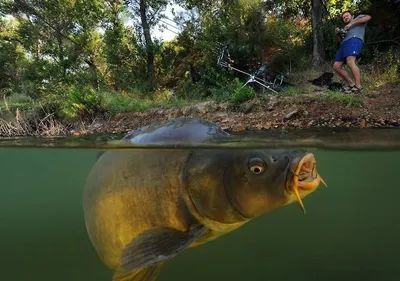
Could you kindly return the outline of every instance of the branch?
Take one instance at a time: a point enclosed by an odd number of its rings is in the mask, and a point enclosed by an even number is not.
[[[54,31],[60,35],[64,38],[68,40],[77,45],[79,45],[76,41],[69,37],[70,36],[65,35],[58,30],[54,27],[41,16],[39,12],[33,7],[30,7],[26,2],[22,1],[20,2],[23,2],[23,6],[26,6],[23,8],[25,8],[40,20],[42,21]],[[16,3],[16,7],[17,6],[23,7],[20,4]]]
[[[162,7],[159,7],[158,9],[153,12],[150,16],[150,17],[148,21],[149,25],[153,25],[154,21],[155,18],[158,12],[160,11]]]
[[[400,42],[399,42],[395,40],[400,39],[400,37],[395,38],[390,40],[380,40],[366,43],[366,45],[374,44],[377,43],[390,42],[400,45]]]
[[[140,4],[139,0],[133,0],[129,1],[124,1],[127,2],[131,2],[133,4],[140,5]]]
[[[17,38],[6,36],[0,36],[0,40],[2,40],[10,42],[16,41],[22,45],[22,42]]]
[[[53,30],[58,34],[64,38],[75,44],[81,51],[82,47],[78,42],[71,38],[67,35],[64,34],[45,20],[44,17],[41,16],[39,12],[38,13],[34,7],[30,7],[26,2],[22,1],[25,8],[38,18],[38,19],[42,21]],[[93,67],[97,68],[92,61],[84,58],[83,60],[90,66]],[[17,6],[20,4],[16,4]]]

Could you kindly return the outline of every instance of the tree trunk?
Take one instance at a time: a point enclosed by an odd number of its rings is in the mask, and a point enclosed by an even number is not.
[[[140,0],[140,8],[139,6],[140,12],[141,20],[146,47],[147,57],[147,73],[151,90],[153,89],[154,83],[154,58],[153,43],[151,38],[150,29],[147,19],[146,13],[147,9],[146,0]]]
[[[61,34],[61,32],[57,27],[56,32],[56,37],[58,45],[58,54],[59,64],[62,68],[63,73],[62,73],[65,78],[66,75],[66,71],[67,71],[65,62],[64,61],[64,51],[63,42]]]
[[[322,8],[320,0],[312,0],[312,10],[311,14],[312,20],[312,24],[313,46],[313,51],[312,64],[314,68],[318,68],[323,63],[324,57],[323,35],[322,28]]]

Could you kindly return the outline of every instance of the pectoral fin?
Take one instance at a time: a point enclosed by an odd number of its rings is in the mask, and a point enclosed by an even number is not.
[[[123,273],[121,269],[122,268],[118,268],[115,272],[112,281],[155,281],[160,271],[164,264],[163,263],[159,263],[159,264],[144,268],[141,268],[133,272],[127,273]]]
[[[203,234],[207,227],[201,225],[186,232],[182,232],[165,228],[157,228],[151,229],[143,233],[130,242],[123,250],[120,259],[121,270],[127,273],[132,272],[142,267],[147,267],[162,263],[172,258],[186,248]]]

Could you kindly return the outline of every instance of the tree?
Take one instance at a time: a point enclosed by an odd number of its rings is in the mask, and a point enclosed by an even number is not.
[[[107,66],[107,82],[113,89],[118,91],[131,89],[138,81],[144,80],[141,74],[141,60],[138,53],[137,39],[132,28],[123,24],[123,17],[126,11],[122,0],[107,0],[105,3],[105,7],[103,25],[105,30],[103,38],[104,45],[103,48],[103,53]],[[139,77],[143,79],[138,79]]]
[[[23,69],[23,65],[25,62],[25,58],[24,53],[22,47],[20,43],[20,38],[17,37],[16,30],[19,22],[15,19],[11,19],[9,20],[0,18],[0,92],[1,96],[5,95],[9,95],[13,93],[20,85],[21,76]]]
[[[312,31],[313,45],[312,64],[314,68],[318,68],[322,63],[324,59],[323,33],[322,28],[322,8],[321,1],[323,0],[312,0],[312,9],[311,13],[312,23]]]
[[[79,1],[65,0],[55,1],[33,0],[8,0],[1,9],[17,18],[20,24],[17,33],[21,39],[21,43],[27,53],[31,55],[32,71],[27,71],[27,80],[37,85],[32,90],[35,95],[39,88],[48,87],[57,87],[58,82],[66,84],[81,79],[84,72],[87,76],[86,68],[88,68],[91,76],[90,80],[95,88],[99,88],[99,67],[97,63],[99,57],[99,46],[100,42],[98,34],[95,30],[102,16],[103,7],[100,1]]]
[[[154,61],[155,55],[155,47],[151,35],[151,28],[157,24],[160,18],[160,14],[166,7],[169,1],[165,0],[126,0],[126,4],[129,9],[132,13],[134,23],[137,27],[141,26],[141,33],[139,28],[137,28],[139,35],[143,34],[144,40],[144,44],[146,52],[147,68],[148,83],[151,91],[153,90],[155,77]],[[141,39],[142,35],[137,37]],[[136,19],[140,19],[139,21]]]

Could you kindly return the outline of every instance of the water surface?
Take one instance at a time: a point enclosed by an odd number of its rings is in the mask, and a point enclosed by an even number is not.
[[[398,182],[400,150],[365,149],[358,150],[344,147],[336,150],[312,149],[316,156],[320,173],[328,184],[328,189],[322,186],[304,200],[308,215],[303,214],[298,204],[290,205],[258,218],[237,230],[203,246],[185,251],[167,263],[156,281],[213,280],[307,281],[314,280],[394,280],[400,273],[398,253],[400,249],[400,206],[398,202],[400,191]],[[101,263],[87,236],[83,219],[82,200],[83,187],[87,176],[96,159],[96,145],[85,147],[77,145],[73,148],[11,148],[4,145],[0,150],[1,191],[0,202],[0,239],[2,280],[13,281],[73,281],[84,280],[111,281],[112,272]]]

